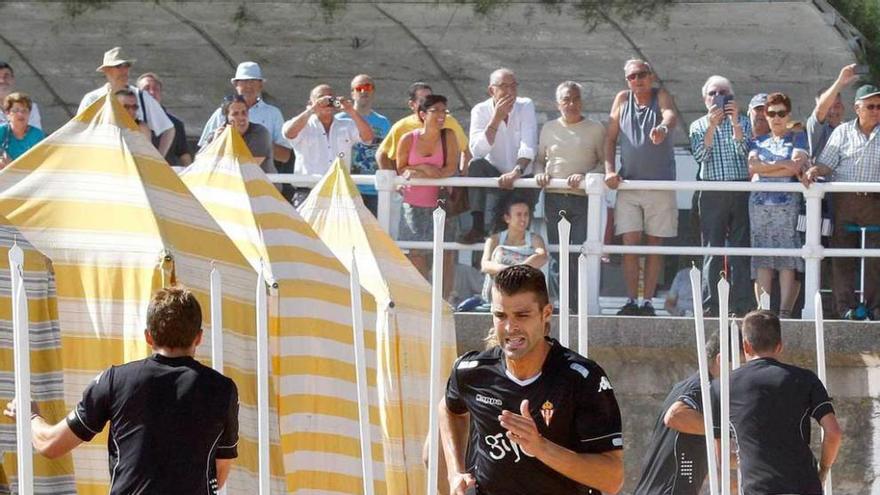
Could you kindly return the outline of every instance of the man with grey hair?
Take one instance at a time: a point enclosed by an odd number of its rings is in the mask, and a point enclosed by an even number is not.
[[[749,119],[740,113],[730,81],[722,76],[714,75],[707,79],[702,88],[702,95],[708,114],[690,124],[690,140],[694,158],[699,166],[698,179],[704,181],[749,181],[747,161],[748,148],[747,142],[752,133]],[[698,198],[702,246],[711,247],[729,246],[734,247],[750,247],[749,208],[749,191],[699,191]],[[749,258],[744,256],[730,256],[729,261],[730,272],[727,279],[731,282],[731,311],[742,316],[753,307],[753,298]],[[703,264],[703,293],[706,297],[704,304],[708,315],[718,315],[718,301],[717,286],[723,266],[723,256],[706,255]]]
[[[487,192],[484,188],[470,188],[470,203],[474,227],[459,240],[468,243],[482,242],[487,230],[495,226],[498,215],[492,213],[487,220],[484,211],[492,211],[505,202],[516,180],[524,176],[535,157],[537,136],[535,109],[531,99],[517,96],[518,85],[514,72],[502,67],[491,74],[488,88],[489,98],[473,107],[471,112],[470,133],[470,148],[474,159],[468,166],[468,177],[498,177],[498,184],[503,191],[492,189]],[[533,207],[534,198],[530,198]]]
[[[572,244],[582,244],[586,239],[588,202],[583,186],[584,174],[601,172],[604,156],[605,128],[601,123],[585,118],[582,113],[582,85],[572,81],[564,81],[556,88],[556,102],[561,116],[557,119],[546,123],[541,130],[535,162],[535,177],[540,187],[546,187],[552,179],[565,179],[568,187],[547,189],[544,200],[548,239],[551,244],[559,244],[558,223],[563,210],[571,226],[570,240]],[[573,253],[569,264],[570,304],[572,308],[577,308],[577,253]],[[558,267],[559,254],[553,254]]]
[[[641,59],[628,60],[624,66],[625,80],[630,89],[619,92],[613,101],[605,144],[605,182],[609,188],[616,189],[622,180],[675,180],[676,174],[673,140],[669,135],[677,120],[672,96],[664,89],[654,87],[655,77],[650,65]],[[663,239],[677,236],[678,213],[675,191],[624,190],[618,192],[614,214],[615,234],[622,236],[625,245],[662,245]],[[652,304],[662,263],[661,255],[646,255],[644,274],[644,302],[639,305],[639,255],[623,255],[623,268],[628,300],[617,314],[624,315],[654,316],[655,312]],[[621,151],[619,172],[616,166],[615,157],[618,143]]]

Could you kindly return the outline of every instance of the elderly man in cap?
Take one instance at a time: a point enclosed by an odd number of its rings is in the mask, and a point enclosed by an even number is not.
[[[855,100],[856,119],[837,126],[831,134],[814,166],[807,170],[806,178],[812,181],[823,175],[835,181],[848,182],[880,182],[880,104],[880,88],[873,85],[863,85],[857,90]],[[833,193],[832,206],[835,220],[831,248],[853,248],[860,246],[860,234],[853,230],[852,226],[880,226],[880,193],[858,193]],[[837,312],[844,319],[856,319],[858,314],[856,310],[857,304],[854,288],[857,270],[856,260],[852,258],[832,258],[832,291]],[[869,317],[873,320],[880,320],[880,262],[877,258],[867,258],[865,272],[865,300]],[[880,248],[880,232],[866,232],[866,248]]]
[[[266,102],[262,97],[263,85],[265,81],[259,64],[249,61],[239,63],[234,77],[230,81],[237,94],[243,96],[248,107],[248,113],[249,121],[261,125],[269,130],[272,139],[274,160],[285,164],[291,158],[291,150],[287,141],[282,134],[282,127],[284,120],[282,113],[278,108]],[[208,143],[213,132],[227,123],[219,107],[210,117],[204,127],[202,134],[198,143],[199,147],[203,147]]]
[[[0,61],[0,101],[2,101],[11,93],[15,91],[15,77],[13,68],[7,61]],[[31,101],[31,108],[28,125],[42,130],[41,123],[41,115],[36,102]],[[0,124],[7,122],[5,113],[0,112]]]
[[[756,138],[770,133],[770,128],[765,115],[767,97],[769,96],[765,93],[759,93],[753,96],[749,104],[748,115],[752,130],[752,138]]]
[[[114,94],[123,89],[129,89],[136,94],[138,106],[137,119],[146,124],[158,139],[159,143],[157,147],[161,155],[165,156],[173,143],[175,134],[174,126],[159,103],[148,93],[140,90],[135,86],[129,84],[129,69],[136,60],[125,57],[120,47],[115,47],[105,53],[102,65],[97,68],[97,72],[103,72],[108,83],[84,95],[78,109],[77,114],[81,112],[94,102],[109,93]]]

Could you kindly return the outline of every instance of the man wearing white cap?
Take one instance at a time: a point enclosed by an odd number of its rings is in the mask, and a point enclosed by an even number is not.
[[[104,96],[109,92],[113,94],[120,90],[129,89],[137,95],[138,109],[137,115],[139,120],[145,123],[159,140],[158,149],[161,155],[166,155],[174,140],[175,131],[174,126],[159,103],[148,93],[140,90],[135,86],[129,84],[129,69],[135,60],[125,57],[120,47],[115,47],[104,53],[103,63],[96,70],[104,73],[107,83],[99,88],[86,94],[81,101],[77,113],[81,112],[94,102]]]
[[[262,98],[262,92],[264,80],[259,64],[249,61],[239,63],[234,77],[230,81],[235,89],[236,93],[244,97],[248,108],[249,121],[259,124],[269,130],[272,139],[274,160],[285,163],[290,159],[291,153],[290,147],[281,130],[284,120],[282,113],[278,108],[265,102]],[[206,123],[198,144],[200,148],[206,145],[215,129],[225,125],[225,119],[221,112],[219,107],[211,116]]]

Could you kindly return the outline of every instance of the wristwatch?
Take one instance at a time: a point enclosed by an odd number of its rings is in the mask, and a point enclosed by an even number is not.
[[[669,133],[669,129],[668,128],[665,124],[660,124],[662,125],[657,126],[657,129],[661,129],[667,134]]]

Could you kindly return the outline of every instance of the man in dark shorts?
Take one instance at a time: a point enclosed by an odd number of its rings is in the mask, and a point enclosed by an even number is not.
[[[440,406],[440,426],[452,494],[475,493],[479,495],[533,495],[538,494],[573,495],[617,493],[623,484],[623,444],[620,413],[611,383],[601,367],[548,337],[552,310],[543,273],[527,265],[514,265],[499,272],[494,281],[492,293],[493,330],[490,338],[494,346],[484,352],[469,352],[457,360],[448,382],[445,399]]]
[[[236,386],[232,380],[197,362],[193,357],[202,337],[200,305],[190,291],[184,288],[174,287],[159,290],[153,297],[148,308],[145,338],[155,353],[149,358],[111,367],[99,374],[85,390],[81,401],[66,419],[54,425],[47,423],[32,404],[31,423],[35,450],[46,457],[56,458],[89,441],[111,421],[108,443],[111,478],[110,495],[147,494],[216,494],[226,481],[233,459],[237,457],[238,429],[238,396]],[[15,417],[15,400],[6,405],[5,415]]]
[[[813,372],[777,361],[782,351],[781,329],[778,317],[770,311],[760,310],[747,314],[742,324],[743,346],[747,363],[730,374],[730,417],[731,433],[737,442],[742,494],[779,494],[822,495],[824,481],[837,456],[842,436],[831,401],[823,384]],[[810,417],[819,423],[824,433],[819,464],[810,449]],[[720,401],[717,382],[713,382],[712,394],[716,438],[720,438]]]
[[[643,462],[642,474],[633,495],[699,495],[708,471],[700,377],[698,371],[686,379],[674,385],[663,404],[662,411],[656,422],[648,449]],[[710,378],[720,376],[719,338],[716,333],[706,343]]]

